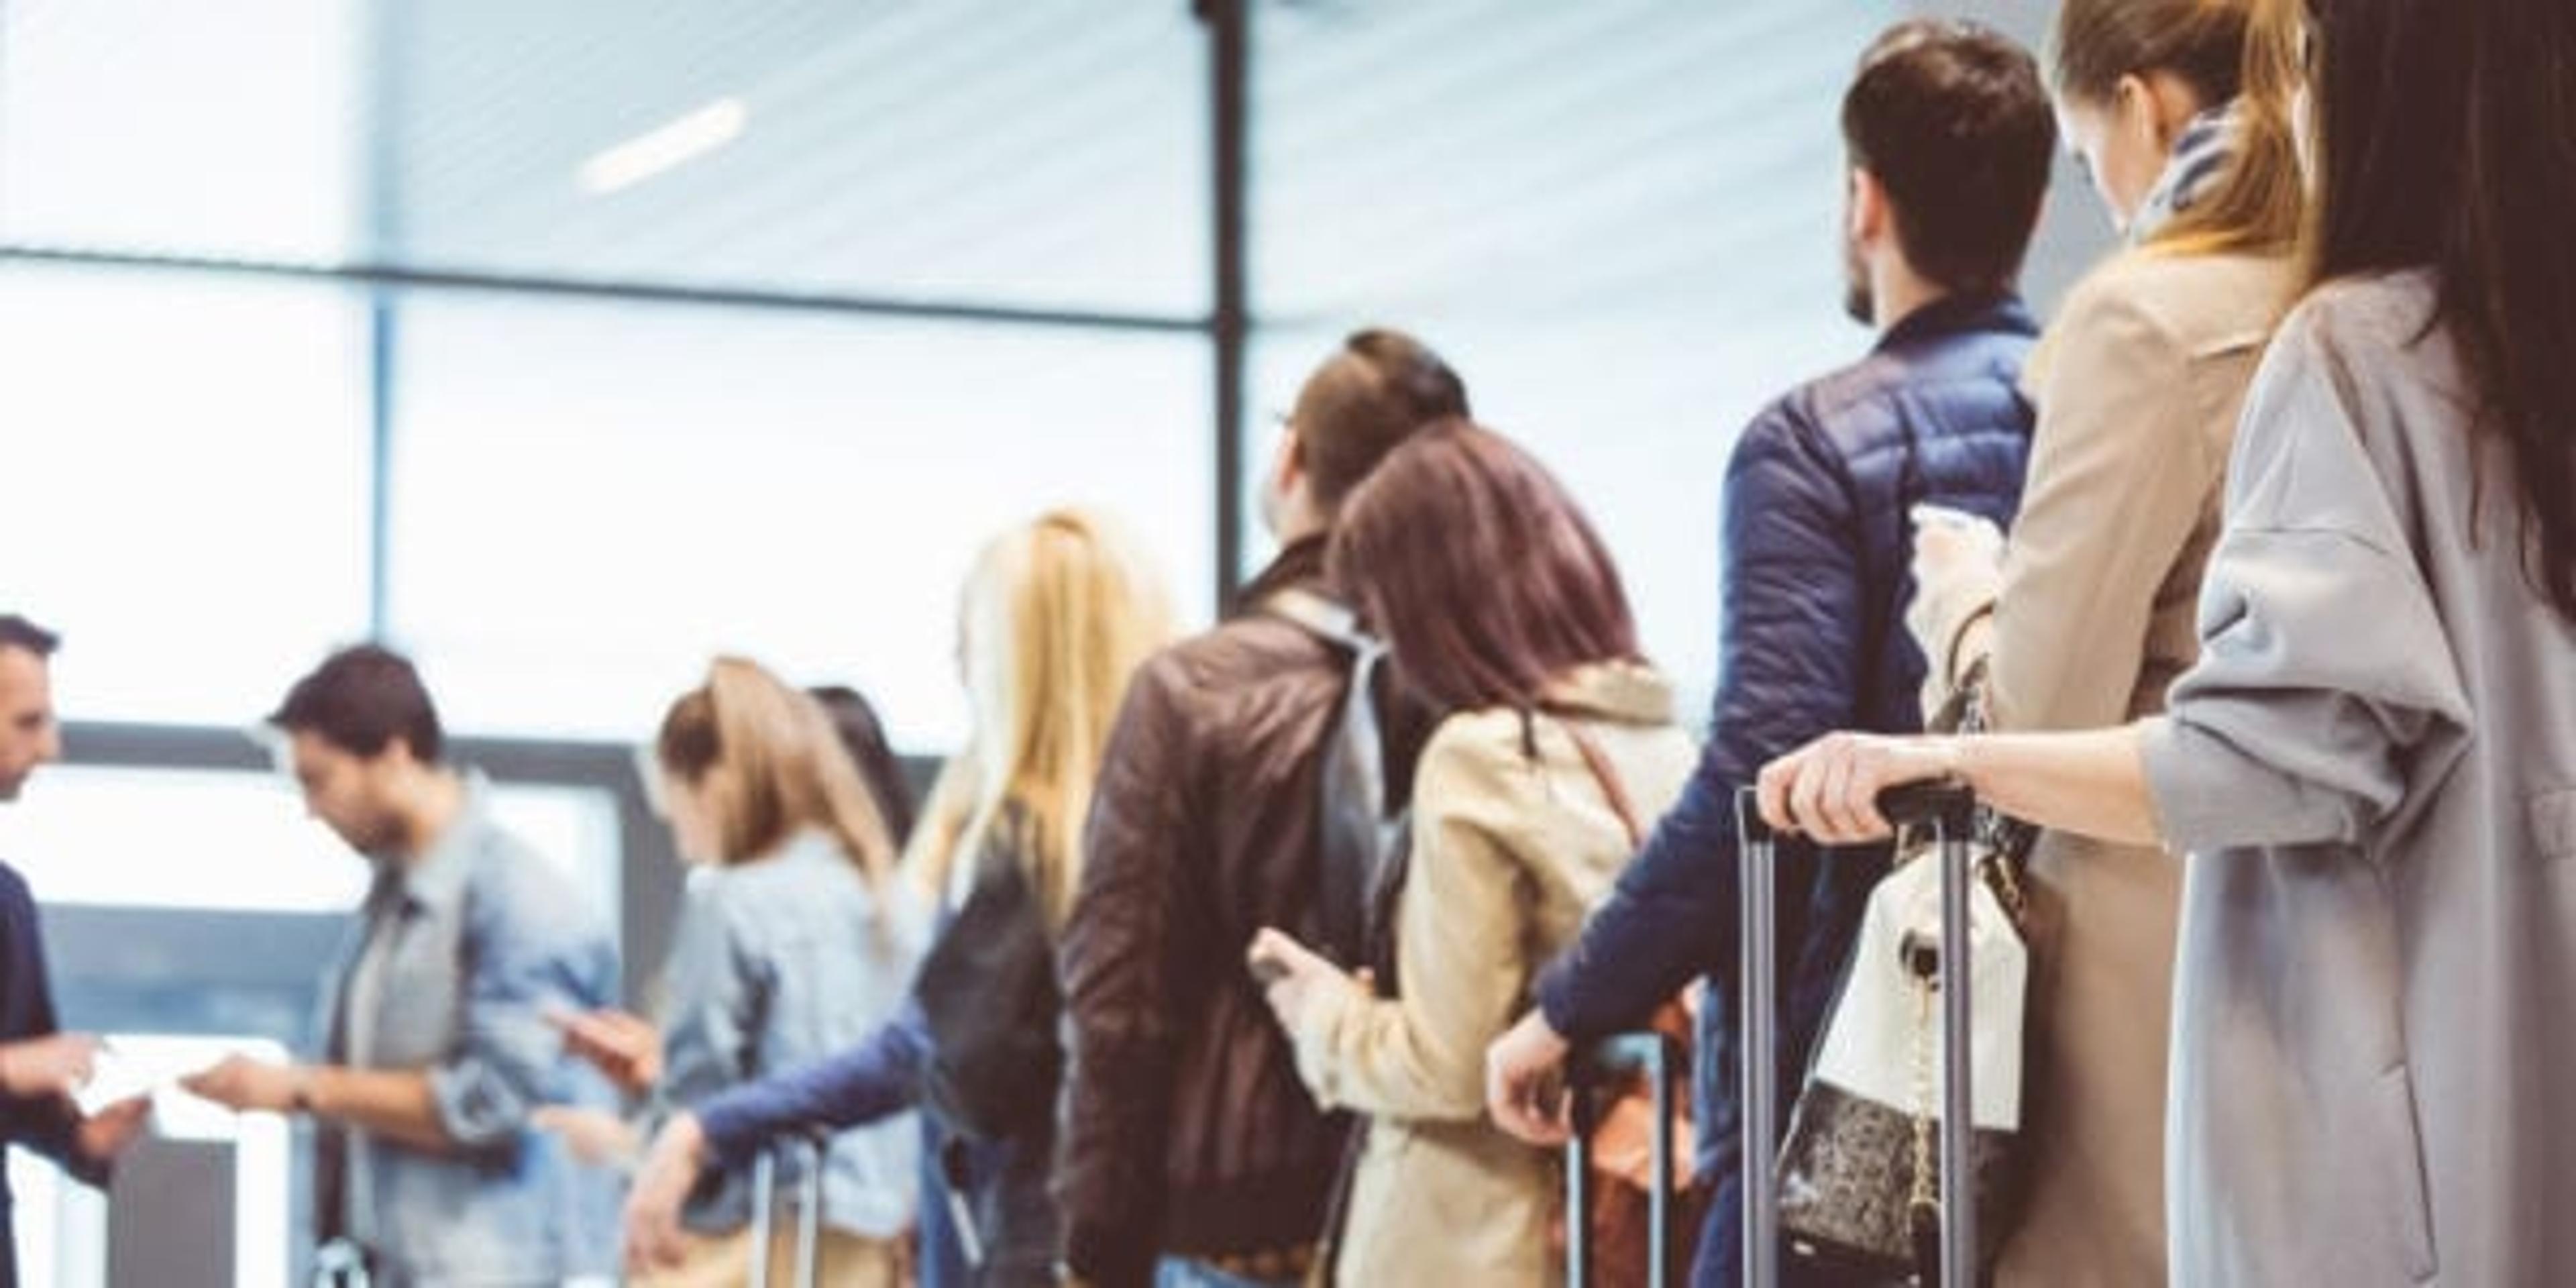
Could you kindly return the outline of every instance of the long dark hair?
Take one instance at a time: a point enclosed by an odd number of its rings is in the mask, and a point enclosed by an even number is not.
[[[898,848],[908,842],[916,817],[915,797],[898,756],[894,752],[872,705],[855,689],[845,685],[831,684],[811,687],[806,692],[821,705],[846,753],[850,756]]]
[[[1508,439],[1460,419],[1419,432],[1390,455],[1348,500],[1336,525],[1329,557],[1330,574],[1359,604],[1388,645],[1397,673],[1442,713],[1500,705],[1526,711],[1544,705],[1551,682],[1583,663],[1640,660],[1631,609],[1611,555],[1578,505],[1543,466]]]
[[[2490,448],[2479,459],[2505,458],[2518,496],[2524,571],[2563,617],[2576,622],[2576,248],[2568,238],[2576,223],[2576,7],[2563,0],[2311,0],[2319,63],[2315,79],[2320,199],[2309,248],[2312,281],[2428,267],[2439,277],[2434,325],[2451,336],[2478,401],[2475,431]]]

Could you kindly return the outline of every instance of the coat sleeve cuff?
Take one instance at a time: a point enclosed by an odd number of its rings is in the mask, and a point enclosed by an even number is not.
[[[2140,754],[2160,835],[2165,847],[2178,854],[2204,848],[2215,838],[2225,836],[2230,782],[2241,769],[2223,749],[2166,716],[2144,719],[2139,726]]]

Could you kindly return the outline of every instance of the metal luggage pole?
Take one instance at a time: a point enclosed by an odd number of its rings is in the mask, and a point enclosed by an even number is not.
[[[1675,1143],[1673,1135],[1672,1077],[1676,1056],[1672,1043],[1658,1032],[1650,1048],[1649,1075],[1654,1090],[1652,1105],[1656,1119],[1652,1136],[1651,1165],[1653,1188],[1650,1197],[1650,1263],[1652,1288],[1664,1288],[1671,1271],[1675,1186]]]
[[[753,1181],[752,1252],[748,1288],[769,1288],[769,1248],[772,1236],[772,1218],[775,1178],[775,1163],[771,1153],[765,1150],[754,1161]]]
[[[798,1288],[812,1288],[818,1281],[818,1247],[825,1159],[826,1139],[819,1135],[809,1135],[804,1138],[805,1164],[800,1181],[800,1201],[795,1259],[795,1283]]]
[[[1569,1067],[1567,1095],[1571,1133],[1566,1148],[1566,1228],[1568,1285],[1584,1288],[1591,1282],[1593,1247],[1589,1218],[1591,1200],[1589,1139],[1601,1116],[1593,1092],[1614,1077],[1635,1073],[1649,1079],[1655,1126],[1650,1136],[1651,1192],[1649,1196],[1649,1288],[1664,1288],[1672,1276],[1676,1157],[1671,1080],[1680,1056],[1672,1040],[1656,1030],[1617,1034],[1579,1052]]]
[[[1589,1071],[1580,1063],[1570,1067],[1566,1092],[1569,1130],[1565,1166],[1567,1200],[1565,1222],[1569,1288],[1589,1288],[1591,1276],[1592,1241],[1590,1237],[1589,1136],[1595,1124],[1589,1096]]]
[[[1941,866],[1941,947],[1937,983],[1942,997],[1943,1090],[1939,1157],[1942,1281],[1949,1288],[1975,1288],[1979,1266],[1975,1193],[1971,990],[1973,855],[1970,841],[1974,825],[1975,797],[1963,784],[1937,780],[1890,789],[1878,798],[1879,813],[1895,825],[1929,824],[1933,829]]]
[[[1933,823],[1942,863],[1942,938],[1940,981],[1944,1011],[1942,1050],[1944,1066],[1943,1130],[1941,1144],[1943,1282],[1951,1288],[1973,1288],[1978,1264],[1972,1147],[1974,1138],[1970,964],[1972,958],[1970,896],[1973,878],[1968,833],[1973,824],[1970,801],[1963,792],[1956,800],[1946,802]]]
[[[1758,811],[1758,792],[1748,787],[1739,792],[1737,806],[1740,838],[1741,1064],[1740,1074],[1743,1229],[1743,1281],[1747,1288],[1776,1288],[1779,1278],[1776,1197],[1777,1108],[1775,900],[1776,887],[1775,836]]]

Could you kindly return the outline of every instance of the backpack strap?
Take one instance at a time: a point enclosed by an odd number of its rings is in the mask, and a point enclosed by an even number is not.
[[[1292,587],[1264,599],[1259,610],[1291,623],[1351,658],[1344,697],[1319,749],[1317,823],[1320,850],[1317,919],[1319,947],[1345,966],[1374,968],[1382,991],[1394,988],[1388,911],[1401,876],[1407,816],[1388,816],[1385,748],[1375,696],[1375,677],[1386,656],[1384,645],[1361,629],[1352,609],[1312,590]]]

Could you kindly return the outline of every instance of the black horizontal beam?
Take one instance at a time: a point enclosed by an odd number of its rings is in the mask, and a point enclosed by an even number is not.
[[[1061,310],[845,294],[433,269],[377,264],[317,264],[0,244],[0,262],[116,270],[170,272],[406,290],[476,292],[568,299],[893,318],[919,321],[1117,331],[1204,336],[1214,325],[1207,317],[1096,310]]]

